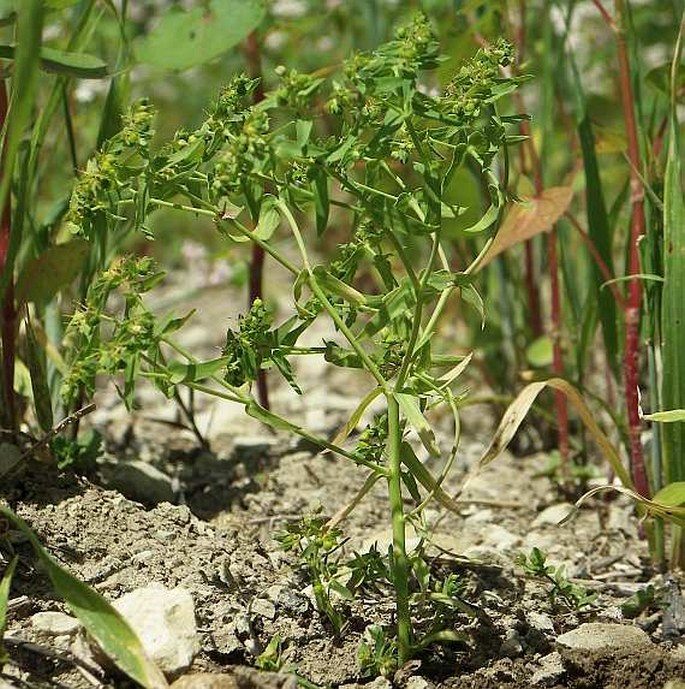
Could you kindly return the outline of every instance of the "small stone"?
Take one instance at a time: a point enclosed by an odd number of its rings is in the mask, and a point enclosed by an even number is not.
[[[500,655],[505,657],[514,658],[520,656],[523,651],[520,635],[516,629],[508,629],[503,642],[500,647]]]
[[[528,624],[534,629],[543,633],[552,635],[555,633],[555,629],[553,621],[549,616],[543,613],[532,611],[527,614],[526,617]]]
[[[131,626],[147,652],[165,674],[172,676],[188,668],[200,647],[196,626],[193,601],[188,590],[181,588],[169,589],[160,585],[152,585],[132,591],[112,603]]]
[[[225,674],[201,673],[194,673],[196,674],[186,675],[178,679],[172,684],[170,689],[238,689],[238,683],[233,675]]]
[[[558,652],[553,652],[543,657],[540,661],[540,668],[534,672],[531,678],[531,686],[547,687],[557,683],[561,678],[565,672],[561,656]]]
[[[387,678],[383,677],[377,677],[371,682],[365,685],[365,689],[392,689],[392,683]]]
[[[548,507],[538,514],[532,523],[533,528],[546,525],[557,525],[574,510],[574,506],[565,502],[552,505]]]
[[[520,537],[501,526],[496,524],[490,524],[482,535],[482,546],[493,548],[496,550],[504,552],[509,551],[519,546],[521,542]]]
[[[431,689],[434,685],[421,676],[414,675],[407,680],[405,687],[405,689]]]
[[[116,489],[128,498],[148,505],[174,501],[175,497],[172,480],[169,476],[149,463],[139,460],[129,460],[122,462],[111,460],[103,460],[98,466],[101,482],[106,487]]]
[[[272,620],[276,617],[276,609],[274,603],[269,600],[261,598],[257,598],[252,601],[251,608],[253,613],[262,617]]]
[[[16,445],[4,442],[0,444],[0,476],[1,476],[7,473],[21,461],[22,452]]]
[[[71,635],[76,633],[80,627],[80,624],[76,618],[60,612],[51,612],[40,612],[33,615],[30,619],[32,627],[38,631],[54,636]]]
[[[557,649],[563,659],[583,666],[589,664],[595,663],[598,658],[614,658],[630,656],[636,656],[651,649],[653,645],[648,635],[642,630],[630,625],[603,623],[584,623],[577,628],[556,638]]]

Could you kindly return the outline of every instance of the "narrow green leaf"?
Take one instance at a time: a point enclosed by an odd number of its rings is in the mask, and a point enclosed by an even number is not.
[[[6,629],[8,602],[11,582],[18,560],[18,556],[14,556],[7,567],[6,567],[0,580],[0,663],[4,662],[2,658],[3,654],[2,643],[3,636]]]
[[[46,432],[51,430],[54,422],[51,398],[47,376],[47,359],[45,349],[39,344],[30,318],[25,318],[26,338],[26,362],[30,373],[33,396],[33,402],[37,420],[42,430]]]
[[[685,409],[685,362],[682,355],[685,350],[685,199],[683,195],[680,143],[680,129],[676,104],[679,69],[683,45],[685,26],[685,16],[681,24],[674,56],[671,77],[671,96],[669,124],[669,141],[664,183],[664,213],[663,217],[664,235],[664,281],[662,295],[661,330],[662,336],[662,377],[661,404],[665,410]],[[685,480],[685,424],[667,424],[662,429],[664,467],[666,484]]]
[[[425,448],[432,456],[436,457],[440,456],[440,450],[437,444],[433,430],[420,409],[418,400],[415,396],[404,393],[395,392],[394,395],[407,421],[418,434]]]
[[[166,689],[168,685],[162,673],[147,656],[139,640],[128,624],[114,608],[103,597],[60,566],[42,546],[33,532],[25,522],[9,508],[0,504],[0,514],[12,523],[28,539],[44,570],[48,575],[57,594],[63,598],[67,605],[88,632],[97,642],[105,654],[126,674],[147,689]]]
[[[685,422],[685,409],[676,409],[672,410],[667,410],[644,415],[644,419],[654,422],[665,423]]]
[[[136,44],[135,52],[139,61],[164,69],[183,70],[206,63],[218,57],[232,48],[241,41],[260,24],[265,15],[265,3],[261,0],[210,0],[209,2],[199,3],[187,12],[176,5],[166,12],[157,26]]]
[[[53,246],[31,261],[25,266],[18,278],[16,292],[19,303],[32,302],[44,304],[54,297],[61,289],[69,285],[79,274],[90,251],[91,246],[88,241],[81,239],[75,239],[67,243]]]
[[[585,95],[575,61],[571,54],[569,62],[571,67],[571,84],[575,94],[577,127],[581,146],[585,178],[585,191],[588,225],[588,233],[600,256],[610,271],[614,273],[612,249],[612,234],[607,213],[603,187],[598,164],[595,141],[591,123],[587,110]],[[598,316],[602,326],[602,333],[608,360],[615,375],[617,375],[620,367],[619,356],[619,339],[617,307],[611,292],[600,288],[605,279],[593,260],[593,288],[599,303]],[[587,338],[586,343],[590,346],[592,338]],[[582,352],[579,359],[585,360]]]
[[[685,504],[685,482],[674,482],[665,486],[652,497],[652,501],[659,504],[667,506],[679,506]]]
[[[314,195],[315,218],[316,222],[317,235],[321,236],[326,229],[328,221],[330,207],[328,185],[328,178],[324,169],[318,166],[313,168],[312,175],[312,191]]]

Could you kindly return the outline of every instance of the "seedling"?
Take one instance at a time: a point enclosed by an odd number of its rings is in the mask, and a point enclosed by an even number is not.
[[[516,562],[528,575],[548,582],[551,586],[549,590],[549,597],[553,604],[560,602],[574,610],[578,610],[593,603],[597,596],[595,592],[588,591],[585,587],[575,584],[566,576],[564,565],[557,566],[547,565],[547,555],[535,546],[528,555],[521,553],[517,558]]]

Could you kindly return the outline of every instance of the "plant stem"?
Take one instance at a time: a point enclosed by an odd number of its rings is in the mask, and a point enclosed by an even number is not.
[[[392,552],[392,568],[396,602],[397,626],[398,661],[400,668],[409,659],[411,652],[411,627],[408,584],[410,569],[406,551],[405,519],[402,495],[401,462],[400,452],[401,444],[401,433],[399,404],[393,395],[387,395],[388,423],[388,434],[387,447],[389,475],[388,480],[388,488],[391,510],[393,541]]]
[[[625,33],[623,0],[614,0],[616,18],[612,27],[616,34],[619,69],[619,78],[622,106],[628,144],[628,156],[630,163],[631,212],[629,242],[628,275],[640,274],[639,242],[645,231],[644,191],[637,172],[641,169],[641,164],[630,65]],[[645,497],[649,497],[649,488],[641,440],[641,422],[639,412],[639,330],[642,296],[642,287],[639,278],[629,281],[625,318],[626,325],[624,367],[625,391],[627,409],[629,444],[632,475],[636,491]]]
[[[264,99],[264,92],[262,79],[261,55],[257,31],[253,31],[248,36],[244,50],[247,69],[249,77],[260,80],[253,93],[253,103],[256,105]],[[262,299],[263,293],[263,270],[265,258],[265,251],[261,245],[254,243],[252,247],[252,252],[249,275],[248,309],[258,299]],[[266,409],[270,409],[266,371],[260,369],[257,374],[257,393],[260,404]]]

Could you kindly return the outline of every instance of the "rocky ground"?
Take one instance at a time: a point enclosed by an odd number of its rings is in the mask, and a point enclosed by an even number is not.
[[[179,428],[177,408],[143,387],[139,392],[141,411],[129,416],[108,391],[101,392],[89,423],[105,435],[107,451],[88,481],[42,464],[30,465],[18,479],[3,482],[3,495],[58,561],[113,602],[136,630],[175,688],[318,686],[436,688],[675,689],[685,674],[685,646],[680,646],[685,620],[678,579],[653,575],[631,505],[621,499],[589,504],[569,524],[557,526],[571,508],[556,484],[539,473],[549,457],[543,452],[521,458],[506,454],[470,482],[457,514],[430,505],[422,533],[410,533],[410,545],[424,548],[426,561],[435,575],[460,577],[460,605],[449,622],[463,640],[429,651],[388,679],[362,677],[357,659],[358,646],[369,625],[392,623],[392,597],[382,585],[351,601],[333,599],[349,626],[337,637],[317,608],[306,568],[274,540],[274,534],[317,509],[330,516],[349,503],[365,480],[364,473],[341,458],[319,454],[302,442],[266,431],[234,405],[197,399],[197,422],[212,450],[203,447],[192,432]],[[3,667],[0,687],[126,687],[126,680],[113,674],[34,563],[26,541],[10,527],[0,540],[0,564],[15,550],[22,556],[12,587],[5,646],[11,661]],[[308,361],[302,371],[307,394],[300,399],[282,385],[274,388],[273,406],[317,432],[332,435],[355,406],[361,382]],[[345,553],[364,552],[374,545],[383,554],[390,540],[387,499],[378,485],[342,524]],[[552,594],[551,582],[526,575],[516,557],[536,547],[544,551],[551,565],[563,565],[568,579],[596,598],[578,609]],[[494,425],[486,407],[465,408],[459,461],[447,483],[454,492],[483,450]],[[207,323],[225,318],[226,304],[205,298],[204,316],[184,337],[212,356],[224,332],[207,341]],[[630,618],[622,604],[652,583],[653,598]],[[436,432],[444,441],[451,432],[447,419],[435,418]],[[251,670],[257,658],[279,673]],[[280,650],[264,661],[275,638],[280,639]]]

